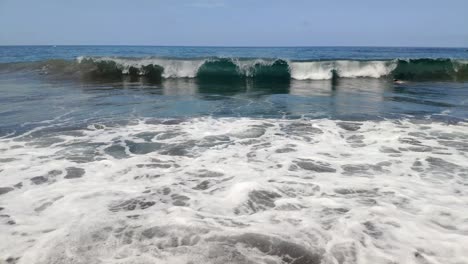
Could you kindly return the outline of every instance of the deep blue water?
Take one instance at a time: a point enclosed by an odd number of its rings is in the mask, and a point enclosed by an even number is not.
[[[382,59],[409,58],[468,58],[468,52],[467,48],[422,48],[400,47],[182,47],[136,46],[0,46],[0,62],[34,61],[59,58],[64,59],[74,59],[79,56],[113,56],[136,57],[154,56],[159,57],[189,58],[206,57],[237,57],[260,58],[278,58],[298,60],[309,60],[352,59],[359,60]]]

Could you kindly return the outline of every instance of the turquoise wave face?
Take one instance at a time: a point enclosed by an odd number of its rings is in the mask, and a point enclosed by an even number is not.
[[[399,60],[398,65],[392,73],[395,78],[406,80],[442,80],[451,81],[449,80],[463,81],[468,80],[468,61],[447,59],[413,59],[411,60]]]

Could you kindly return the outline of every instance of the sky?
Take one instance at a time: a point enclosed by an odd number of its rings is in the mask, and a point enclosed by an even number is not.
[[[190,46],[367,46],[468,47],[468,0],[267,0],[90,0],[0,0],[0,45],[167,45]]]

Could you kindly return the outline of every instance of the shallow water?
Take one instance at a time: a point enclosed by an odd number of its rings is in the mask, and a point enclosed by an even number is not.
[[[0,263],[249,263],[467,263],[468,219],[465,212],[468,207],[468,123],[468,83],[453,81],[408,81],[397,85],[389,78],[335,78],[328,80],[285,80],[169,78],[155,82],[144,78],[93,79],[67,78],[29,69],[0,72],[0,236]],[[392,58],[401,58],[405,54],[425,54],[426,50],[393,51]],[[108,56],[117,48],[95,47],[101,54],[76,54]],[[193,49],[217,57],[219,49]],[[15,60],[31,61],[29,53],[14,55]],[[247,52],[262,54],[271,51],[254,49]],[[81,51],[69,47],[66,54],[75,54]],[[352,57],[355,49],[339,51]],[[432,51],[432,57],[439,57],[436,53],[453,51]],[[119,56],[128,48],[121,46]],[[143,54],[148,51],[134,48]]]

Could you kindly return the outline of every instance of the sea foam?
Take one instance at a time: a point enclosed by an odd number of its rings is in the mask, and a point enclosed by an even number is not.
[[[468,229],[465,212],[468,203],[466,162],[468,127],[465,123],[451,124],[412,120],[349,122],[330,120],[293,120],[238,118],[196,118],[181,120],[144,119],[118,125],[91,123],[84,127],[63,131],[47,125],[20,136],[0,138],[2,188],[7,188],[1,195],[0,258],[18,263],[188,263],[266,263],[462,263],[467,259]]]

